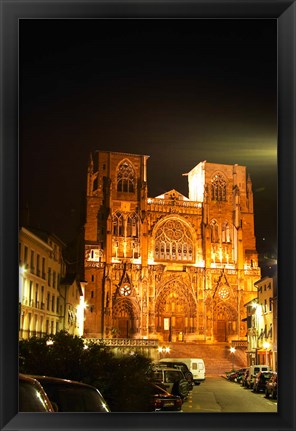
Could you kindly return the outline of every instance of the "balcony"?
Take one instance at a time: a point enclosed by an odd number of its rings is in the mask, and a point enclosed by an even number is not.
[[[144,339],[140,339],[118,338],[106,338],[102,339],[92,338],[86,338],[87,343],[88,342],[92,342],[98,344],[103,344],[107,346],[117,347],[121,346],[138,347],[158,347],[158,340]]]

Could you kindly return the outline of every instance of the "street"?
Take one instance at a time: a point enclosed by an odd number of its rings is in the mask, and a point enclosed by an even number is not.
[[[187,413],[203,412],[207,412],[211,413],[216,412],[265,412],[277,413],[277,400],[265,399],[263,392],[258,393],[254,393],[250,390],[244,388],[234,382],[230,382],[221,377],[207,377],[206,381],[197,386],[194,387],[187,400],[183,403],[182,410]]]

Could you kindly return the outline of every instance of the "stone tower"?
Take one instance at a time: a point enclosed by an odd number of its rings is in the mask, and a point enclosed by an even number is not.
[[[97,151],[90,160],[87,177],[87,200],[85,234],[85,276],[87,283],[86,289],[85,336],[101,338],[116,337],[157,339],[161,341],[174,341],[181,338],[185,341],[206,341],[211,342],[244,339],[247,331],[243,321],[245,310],[243,305],[257,293],[254,284],[260,277],[255,241],[252,184],[244,166],[215,164],[203,161],[187,173],[189,192],[188,198],[174,189],[154,198],[148,197],[146,170],[148,156],[104,151]]]

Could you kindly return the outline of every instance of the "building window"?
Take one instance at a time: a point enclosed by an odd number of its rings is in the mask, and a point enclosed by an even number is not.
[[[30,281],[29,290],[29,306],[32,306],[33,300],[33,283],[34,282]]]
[[[50,293],[48,293],[47,296],[47,309],[49,312],[50,306]]]
[[[119,212],[117,211],[113,216],[113,235],[116,236],[124,236],[124,222],[123,215]]]
[[[52,277],[51,268],[48,268],[48,285],[51,286],[51,279]]]
[[[56,273],[57,272],[53,271],[53,288],[57,287],[56,286]]]
[[[139,235],[139,217],[137,213],[133,213],[128,215],[127,220],[126,236],[129,237],[138,237]]]
[[[134,170],[131,164],[131,163],[126,160],[125,159],[119,166],[117,173],[117,191],[122,192],[133,193],[135,189],[135,175]]]
[[[34,264],[34,251],[31,251],[30,267],[31,272],[34,272],[35,269]]]
[[[38,308],[39,308],[38,296],[39,286],[40,285],[36,284],[35,293],[35,307]]]
[[[51,309],[52,307],[52,312],[56,311],[55,310],[55,297],[53,294],[52,299],[52,306]]]
[[[24,263],[26,267],[28,263],[28,247],[26,246],[24,246]]]
[[[46,258],[42,257],[42,277],[44,280],[46,276],[45,269],[45,259]]]
[[[163,223],[157,230],[155,234],[155,245],[154,254],[156,260],[164,260],[187,261],[193,261],[193,241],[192,236],[189,229],[182,221],[175,219],[171,218]]]
[[[131,213],[124,217],[123,214],[118,211],[115,211],[117,212],[113,214],[113,235],[116,236],[127,237],[131,237],[135,238],[139,236],[140,225],[140,221],[139,217],[137,213]]]
[[[219,173],[212,178],[211,183],[211,199],[214,201],[226,201],[226,182],[223,176]]]
[[[211,242],[214,243],[218,243],[219,241],[219,227],[217,222],[215,221],[217,220],[213,220],[211,223],[210,227],[211,229]]]
[[[40,297],[41,303],[41,309],[44,309],[44,286],[41,286],[41,299]]]
[[[230,229],[229,225],[227,221],[225,221],[222,226],[222,242],[225,243],[230,243],[231,241],[230,233]]]
[[[37,272],[37,276],[40,276],[40,256],[41,255],[37,254],[36,259],[36,265],[37,269],[36,267]]]

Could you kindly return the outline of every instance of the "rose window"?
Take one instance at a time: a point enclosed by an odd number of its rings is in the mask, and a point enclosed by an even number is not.
[[[193,241],[192,236],[188,227],[181,221],[177,219],[170,219],[163,223],[158,229],[155,235],[155,260],[191,261],[193,260]]]
[[[223,286],[219,289],[218,294],[218,296],[223,300],[225,300],[229,298],[230,294],[229,288],[227,286]]]

